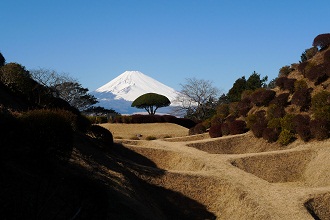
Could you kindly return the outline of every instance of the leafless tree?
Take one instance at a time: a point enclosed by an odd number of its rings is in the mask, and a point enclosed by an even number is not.
[[[201,79],[191,78],[187,78],[185,84],[181,84],[181,88],[180,95],[177,96],[176,101],[181,105],[175,110],[180,111],[186,111],[186,116],[199,120],[206,118],[210,112],[210,110],[214,109],[219,91],[216,87],[213,86],[211,81]]]

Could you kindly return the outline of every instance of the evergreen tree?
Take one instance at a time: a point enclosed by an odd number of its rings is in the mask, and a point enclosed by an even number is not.
[[[242,92],[245,90],[246,90],[247,84],[247,80],[246,82],[245,76],[243,76],[235,81],[232,88],[229,91],[227,95],[229,102],[235,102],[240,101]]]

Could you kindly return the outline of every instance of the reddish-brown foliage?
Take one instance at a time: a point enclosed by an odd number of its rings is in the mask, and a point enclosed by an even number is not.
[[[311,102],[311,97],[310,90],[308,89],[300,89],[293,94],[292,98],[291,103],[296,105],[299,106],[300,106],[300,111],[306,111],[310,108]]]
[[[305,125],[302,125],[298,127],[297,126],[296,131],[298,135],[303,141],[307,142],[311,137],[311,132],[309,126]]]
[[[225,122],[225,124],[224,122],[221,126],[222,135],[229,135],[230,133],[229,124]]]
[[[271,104],[277,105],[278,106],[282,106],[284,107],[288,105],[288,98],[290,94],[288,93],[283,93],[279,95],[274,98],[270,103]]]
[[[245,133],[247,130],[245,121],[240,120],[236,120],[232,122],[229,125],[230,134],[232,135]]]
[[[211,138],[221,137],[222,136],[221,125],[222,124],[214,124],[216,125],[212,125],[209,130],[209,134]]]
[[[308,64],[309,64],[306,60],[306,62],[303,62],[298,65],[298,71],[304,75],[305,75],[305,69]]]
[[[271,143],[274,142],[276,142],[279,136],[279,132],[275,129],[271,128],[265,128],[263,131],[262,135],[263,139],[264,139]]]
[[[276,92],[272,90],[268,90],[261,88],[262,89],[257,89],[251,96],[251,102],[253,103],[257,106],[266,106],[268,105],[270,101],[272,101],[276,94]]]
[[[250,98],[246,98],[248,97],[244,98],[240,101],[239,101],[237,106],[238,110],[238,115],[243,116],[245,117],[249,111],[252,107],[252,104]]]
[[[319,48],[323,49],[329,46],[330,44],[330,33],[324,33],[326,34],[321,34],[315,37],[313,42],[313,46],[317,47],[321,47]]]
[[[267,121],[259,121],[255,123],[251,126],[251,130],[255,137],[260,138],[262,137],[263,132],[267,127]]]
[[[329,136],[329,122],[325,120],[319,119],[315,119],[310,122],[310,128],[312,136],[316,138],[318,140],[323,140],[328,138]]]
[[[323,82],[328,78],[327,71],[327,66],[323,64],[318,64],[320,65],[311,66],[311,68],[306,73],[306,78],[307,78],[311,81],[315,83],[315,85],[318,85]]]

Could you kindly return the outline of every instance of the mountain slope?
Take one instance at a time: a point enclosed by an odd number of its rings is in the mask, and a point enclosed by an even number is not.
[[[174,101],[179,93],[172,88],[146,75],[139,71],[126,71],[120,75],[91,93],[93,95],[99,100],[98,106],[99,105],[106,108],[111,108],[122,114],[130,114],[135,113],[137,109],[131,107],[131,103],[138,97],[143,94],[152,92],[166,96],[170,100],[172,104],[170,105],[175,105]],[[169,108],[163,108],[158,111],[164,113],[169,112]]]

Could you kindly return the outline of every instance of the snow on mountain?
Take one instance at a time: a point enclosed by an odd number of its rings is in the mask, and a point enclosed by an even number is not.
[[[123,114],[131,114],[138,110],[131,107],[131,103],[139,96],[149,92],[160,94],[165,96],[172,102],[171,106],[177,105],[174,101],[179,93],[172,88],[146,75],[139,71],[126,71],[120,75],[91,93],[93,95],[97,98],[100,103],[96,104],[106,108],[111,108]],[[157,111],[166,110],[166,108],[162,108]]]

